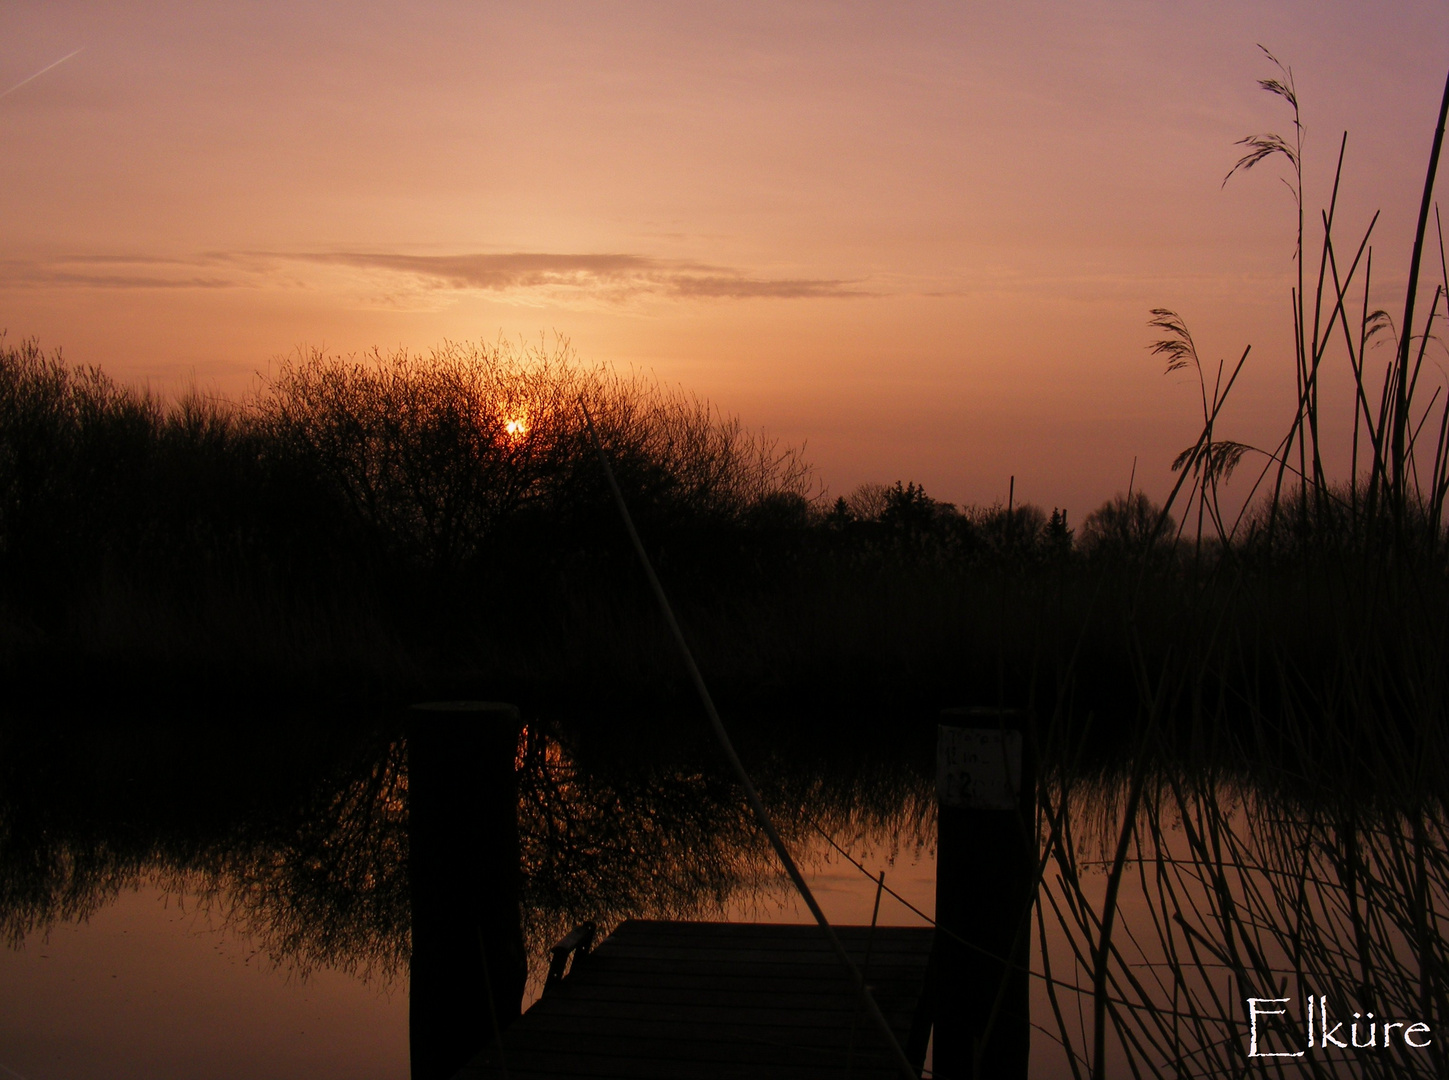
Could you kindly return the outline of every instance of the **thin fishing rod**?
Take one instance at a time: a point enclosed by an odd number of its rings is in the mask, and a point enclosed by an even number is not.
[[[776,829],[723,724],[666,595],[639,536],[601,442],[586,402],[580,397],[580,404],[588,430],[619,512],[656,599],[710,722],[713,732],[743,789],[749,806],[796,888],[841,961],[849,971],[873,1019],[886,1040],[903,1074],[913,1080],[919,1080],[919,1075],[908,1059],[856,966],[850,958],[818,904]]]

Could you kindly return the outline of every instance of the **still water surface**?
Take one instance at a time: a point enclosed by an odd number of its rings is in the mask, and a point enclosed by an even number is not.
[[[63,923],[28,936],[20,948],[0,950],[0,982],[7,1005],[0,1013],[1,1075],[20,1075],[29,1080],[89,1080],[99,1075],[122,1080],[207,1077],[236,1080],[272,1077],[282,1080],[399,1080],[408,1076],[407,976],[365,978],[326,968],[313,969],[304,979],[259,951],[253,941],[195,909],[195,900],[146,885],[125,893],[81,923]],[[858,871],[838,859],[809,873],[810,884],[833,923],[869,923],[876,889]],[[887,882],[928,914],[933,911],[934,867],[929,852],[887,867]],[[786,892],[731,903],[722,917],[760,921],[807,922],[810,915]],[[882,923],[921,925],[909,911],[886,896],[881,911]]]
[[[277,734],[259,751],[176,745],[174,731],[8,729],[0,777],[0,985],[0,1075],[32,1079],[216,1077],[401,1078],[408,1076],[407,776],[405,742],[396,732]],[[1240,998],[1257,992],[1214,955],[1256,950],[1261,970],[1282,973],[1282,994],[1302,994],[1283,942],[1309,940],[1329,980],[1308,988],[1350,1003],[1366,970],[1371,993],[1411,1011],[1421,996],[1403,981],[1416,969],[1411,930],[1388,902],[1397,878],[1440,883],[1419,893],[1436,917],[1443,914],[1442,880],[1415,873],[1384,823],[1324,830],[1244,791],[1213,787],[1204,805],[1165,784],[1150,799],[1121,884],[1108,1063],[1121,1076],[1130,1056],[1155,1075],[1218,1075],[1215,1066],[1244,1062],[1247,1031]],[[609,739],[606,744],[534,722],[519,745],[519,821],[530,1001],[539,991],[549,945],[585,918],[608,929],[627,916],[808,922],[734,790],[705,752]],[[828,751],[755,753],[750,765],[831,921],[868,924],[876,898],[875,873],[929,918],[934,912],[936,842],[928,727],[915,739],[838,739]],[[1111,782],[1079,797],[1082,809],[1065,824],[1074,840],[1048,863],[1041,921],[1033,928],[1033,1076],[1073,1076],[1060,1028],[1084,1057],[1091,1047],[1091,938],[1105,892],[1122,790]],[[1401,1062],[1323,1053],[1286,1062],[1284,1075],[1435,1075],[1427,1055]],[[879,910],[882,924],[919,925],[922,919],[887,894]],[[821,829],[866,867],[863,873],[832,849]],[[1390,916],[1367,922],[1352,912],[1375,906]],[[1048,965],[1059,999],[1047,995]]]

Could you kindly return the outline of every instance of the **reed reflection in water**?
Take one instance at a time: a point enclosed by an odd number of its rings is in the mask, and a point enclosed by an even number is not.
[[[1097,1037],[1094,1005],[1101,999],[1109,1072],[1160,1076],[1444,1076],[1445,1058],[1441,1040],[1446,988],[1441,920],[1449,913],[1449,840],[1442,808],[1368,807],[1352,800],[1317,805],[1228,779],[1179,773],[1147,778],[1129,831],[1130,783],[1102,782],[1048,792],[1043,805],[1061,813],[1059,830],[1045,829],[1046,872],[1037,910],[1038,939],[1035,1020],[1050,1031],[1073,1076],[1087,1075]],[[1118,927],[1102,945],[1103,912],[1114,888]],[[1285,999],[1260,1003],[1255,1057],[1248,1007],[1248,998]],[[1313,1044],[1309,1046],[1309,995],[1314,995]]]

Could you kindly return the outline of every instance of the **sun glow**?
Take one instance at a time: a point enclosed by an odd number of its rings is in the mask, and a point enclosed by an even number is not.
[[[520,439],[527,435],[528,431],[528,426],[525,419],[520,418],[517,418],[506,421],[505,426],[505,433],[514,439]]]

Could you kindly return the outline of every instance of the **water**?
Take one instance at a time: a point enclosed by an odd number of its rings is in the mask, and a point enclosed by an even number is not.
[[[31,1080],[107,1077],[123,1080],[174,1077],[311,1077],[368,1080],[408,1076],[406,984],[360,979],[336,970],[316,969],[304,980],[257,952],[251,941],[193,910],[186,897],[149,882],[123,892],[83,922],[62,922],[27,936],[20,948],[0,950],[0,981],[6,1005],[0,1012],[0,1075],[19,1075]]]
[[[0,923],[10,944],[0,952],[0,1074],[47,1080],[75,1077],[405,1077],[408,1073],[407,770],[399,731],[292,723],[254,733],[251,739],[170,729],[7,727],[0,776]],[[1425,873],[1415,878],[1411,846],[1378,819],[1349,824],[1215,782],[1203,798],[1160,784],[1146,800],[1122,878],[1108,1026],[1110,1072],[1125,1076],[1128,1053],[1151,1075],[1213,1075],[1231,1065],[1286,1065],[1285,1075],[1433,1075],[1429,1056],[1319,1052],[1301,1059],[1247,1062],[1246,989],[1213,951],[1259,951],[1262,969],[1280,975],[1293,969],[1292,943],[1309,943],[1308,967],[1326,974],[1313,986],[1287,985],[1299,1026],[1263,1032],[1263,1049],[1296,1049],[1305,989],[1326,995],[1344,1019],[1361,990],[1362,956],[1373,957],[1369,991],[1409,1021],[1421,998],[1413,941],[1413,911],[1444,912],[1442,843],[1432,836]],[[529,963],[527,1001],[539,993],[549,945],[586,918],[606,931],[627,916],[809,922],[729,782],[704,747],[532,723],[519,753],[523,928]],[[829,918],[840,923],[870,922],[877,874],[927,917],[934,915],[935,839],[928,728],[893,744],[856,736],[746,753],[764,794]],[[1065,830],[1074,838],[1049,861],[1039,930],[1033,929],[1033,1076],[1071,1077],[1056,1014],[1077,1054],[1090,1056],[1092,947],[1121,819],[1122,784],[1109,780],[1075,791]],[[879,915],[883,924],[919,925],[922,919],[887,894]],[[1434,882],[1417,908],[1393,901],[1418,879]],[[833,849],[824,832],[866,867],[863,873]],[[1058,994],[1054,1007],[1044,977],[1048,965]],[[1351,896],[1369,916],[1350,917]]]

